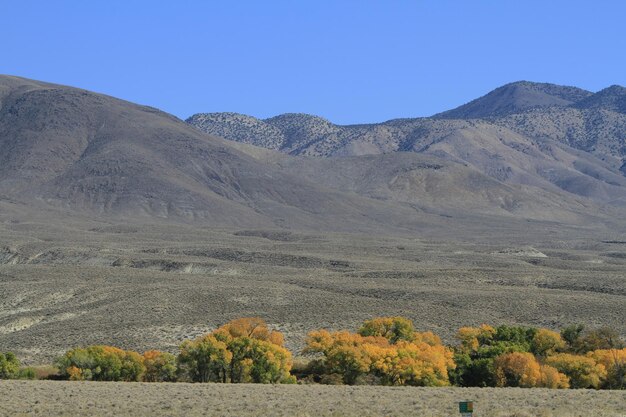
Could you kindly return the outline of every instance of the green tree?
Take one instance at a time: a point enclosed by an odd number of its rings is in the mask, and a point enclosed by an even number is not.
[[[507,353],[520,352],[527,352],[531,349],[532,341],[537,333],[537,329],[511,326],[501,326],[494,328],[484,325],[479,328],[465,327],[458,330],[457,337],[460,343],[456,348],[454,360],[457,366],[455,371],[451,373],[451,381],[457,385],[464,386],[495,387],[498,383],[494,362],[496,357]]]
[[[621,339],[618,332],[614,329],[609,327],[600,327],[602,328],[592,330],[584,334],[578,341],[576,348],[577,353],[587,353],[595,350],[612,349],[620,349],[624,347],[624,343]]]
[[[146,382],[172,382],[176,380],[176,373],[177,369],[176,364],[176,357],[170,353],[153,350],[143,353],[143,360],[146,370],[142,379]]]
[[[601,364],[597,363],[594,358],[585,356],[565,353],[561,353],[545,358],[545,364],[553,367],[568,377],[572,388],[599,388],[607,374],[606,368]]]
[[[577,348],[579,340],[584,330],[584,325],[580,324],[574,324],[566,327],[561,330],[561,335],[563,339],[566,343],[568,347],[571,352],[575,352]]]
[[[10,352],[2,353],[0,351],[0,379],[11,379],[17,377],[19,372],[20,366],[20,362],[14,353]]]
[[[228,382],[229,375],[228,371],[232,358],[232,353],[228,351],[226,343],[217,339],[214,335],[210,334],[195,339],[183,342],[180,348],[180,352],[177,358],[178,367],[178,371],[181,376],[192,382]]]
[[[59,367],[61,376],[71,380],[117,381],[141,381],[145,370],[142,356],[136,352],[123,350],[112,346],[97,345],[84,348],[76,348],[69,351],[63,356],[57,360],[57,366]]]

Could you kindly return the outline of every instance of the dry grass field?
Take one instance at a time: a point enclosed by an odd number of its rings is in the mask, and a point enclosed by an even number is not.
[[[626,412],[626,392],[618,391],[522,389],[432,388],[350,386],[283,385],[201,384],[64,382],[56,381],[0,381],[0,415],[7,416],[133,416],[227,416],[250,417],[271,416],[330,417],[359,416],[420,416],[429,417],[458,415],[458,400],[473,399],[476,417],[623,417]]]

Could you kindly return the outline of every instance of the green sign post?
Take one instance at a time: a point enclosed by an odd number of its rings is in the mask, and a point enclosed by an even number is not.
[[[473,411],[473,401],[463,401],[459,402],[459,412],[461,413],[462,417],[472,417]]]

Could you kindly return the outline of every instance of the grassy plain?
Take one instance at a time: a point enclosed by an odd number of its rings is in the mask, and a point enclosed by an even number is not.
[[[420,416],[429,417],[458,415],[458,401],[468,399],[474,400],[475,417],[622,417],[626,411],[626,391],[560,390],[503,388],[430,388],[396,387],[293,385],[198,384],[65,382],[57,381],[0,381],[0,415],[15,416],[43,415],[48,416],[223,416],[253,417],[272,416],[316,417],[321,416],[337,417],[358,416]]]

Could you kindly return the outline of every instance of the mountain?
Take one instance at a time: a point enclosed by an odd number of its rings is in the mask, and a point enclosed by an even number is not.
[[[175,117],[159,110],[79,89],[9,76],[0,76],[0,211],[8,223],[19,217],[49,219],[82,216],[134,221],[182,222],[220,227],[259,228],[285,228],[311,230],[469,236],[485,230],[538,230],[545,227],[540,223],[529,226],[528,221],[598,228],[619,226],[617,211],[626,199],[626,179],[613,167],[590,154],[551,140],[537,141],[485,120],[407,119],[375,125],[337,126],[321,117],[290,113],[263,121],[235,113],[198,115],[189,120],[222,135],[242,135],[241,141],[264,145],[270,150],[209,135]]]
[[[575,103],[573,107],[584,109],[601,109],[626,114],[626,88],[618,85],[613,85],[581,100]]]
[[[204,134],[178,119],[156,109],[79,89],[3,75],[0,79],[0,199],[51,212],[69,210],[76,213],[131,219],[157,219],[200,222],[219,226],[316,228],[340,230],[411,228],[425,219],[416,217],[413,208],[373,200],[327,188],[264,164],[231,146],[232,142]]]
[[[410,152],[436,157],[449,161],[463,164],[506,185],[530,186],[546,192],[564,192],[605,204],[622,205],[626,203],[624,168],[626,125],[626,115],[615,111],[619,106],[620,88],[612,87],[595,94],[578,88],[528,82],[524,81],[505,85],[466,105],[431,118],[397,119],[382,123],[346,126],[335,125],[327,120],[315,116],[287,114],[255,122],[280,130],[283,138],[271,147],[287,154],[321,157],[340,157]],[[230,132],[224,132],[220,122],[195,126],[207,132],[223,132],[226,138],[236,141],[242,140],[235,132],[236,119],[228,122]],[[261,134],[256,141],[247,138],[245,142],[263,146],[265,139]]]
[[[502,86],[481,97],[454,109],[432,116],[436,118],[461,119],[469,119],[502,116],[534,108],[564,107],[580,101],[591,96],[591,92],[576,87],[562,86],[545,83],[537,83],[525,81],[519,81]]]
[[[239,142],[252,144],[269,149],[281,149],[285,140],[285,135],[281,130],[263,121],[250,116],[230,112],[226,113],[213,113],[197,114],[185,120],[190,124],[197,127],[204,132],[212,135],[226,138],[231,137],[237,137]]]

